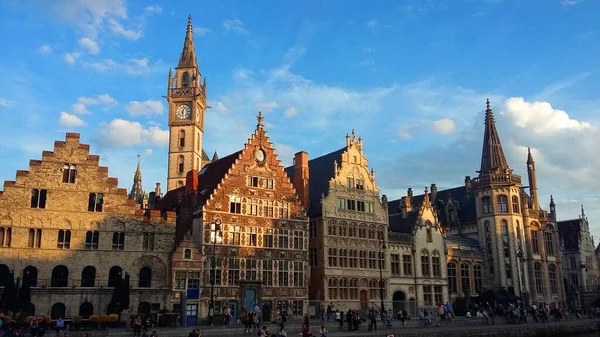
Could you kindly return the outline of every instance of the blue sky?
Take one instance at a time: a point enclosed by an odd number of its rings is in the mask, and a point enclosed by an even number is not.
[[[137,153],[142,155],[144,186],[149,189],[166,180],[167,146],[166,82],[169,68],[176,66],[183,42],[188,14],[192,14],[198,60],[202,74],[207,77],[210,109],[206,115],[205,150],[225,155],[241,148],[254,129],[257,111],[264,111],[269,135],[286,167],[297,150],[306,150],[312,158],[340,148],[353,127],[364,138],[365,150],[382,191],[393,199],[401,197],[409,186],[419,190],[435,182],[441,189],[462,184],[465,175],[476,176],[480,158],[485,99],[490,97],[509,162],[516,173],[525,176],[526,148],[531,147],[536,162],[543,205],[547,205],[550,193],[555,196],[560,220],[577,217],[584,203],[595,233],[600,236],[600,156],[600,96],[600,30],[598,1],[556,0],[534,1],[511,0],[395,1],[123,1],[115,0],[25,1],[0,1],[0,110],[5,122],[0,125],[5,141],[0,144],[0,176],[11,181],[17,169],[26,169],[29,158],[37,158],[67,131],[79,132],[123,187],[131,188]]]

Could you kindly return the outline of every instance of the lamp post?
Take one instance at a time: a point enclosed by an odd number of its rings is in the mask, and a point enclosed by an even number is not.
[[[211,288],[210,292],[209,313],[209,323],[212,327],[213,323],[214,313],[214,290],[216,274],[216,263],[215,254],[217,239],[221,232],[221,219],[218,217],[212,225],[214,226],[213,233],[213,243],[211,261],[211,269],[210,282]]]
[[[382,316],[385,310],[384,307],[384,291],[383,270],[384,256],[382,250],[386,249],[384,242],[382,237],[380,237],[378,241],[379,251],[379,273],[380,278],[379,282],[380,288],[380,306],[381,314]]]
[[[524,255],[523,251],[520,246],[516,251],[517,259],[517,268],[518,276],[519,294],[521,301],[521,306],[523,306],[523,296],[521,280],[521,263]]]

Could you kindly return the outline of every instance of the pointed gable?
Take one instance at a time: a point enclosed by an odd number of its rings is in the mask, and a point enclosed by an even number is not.
[[[480,175],[489,174],[502,173],[510,169],[506,159],[496,126],[493,112],[490,106],[489,98],[486,103],[485,122],[485,128],[483,140],[482,155],[481,160]]]
[[[209,211],[222,211],[229,212],[230,198],[255,197],[276,202],[289,202],[290,217],[305,213],[291,181],[284,171],[275,149],[268,136],[264,127],[264,117],[260,111],[257,117],[258,122],[255,131],[242,150],[213,162],[202,169],[199,178],[199,190],[204,212]],[[256,177],[256,184],[262,184],[259,186],[253,186],[252,177]]]

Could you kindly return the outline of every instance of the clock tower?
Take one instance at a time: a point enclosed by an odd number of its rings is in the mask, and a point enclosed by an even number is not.
[[[182,52],[174,74],[172,70],[169,70],[167,97],[169,116],[169,152],[167,186],[168,191],[184,186],[187,172],[193,169],[199,170],[202,166],[204,119],[206,107],[206,77],[201,83],[201,74],[198,67],[194,46],[191,14],[188,18],[187,29]]]

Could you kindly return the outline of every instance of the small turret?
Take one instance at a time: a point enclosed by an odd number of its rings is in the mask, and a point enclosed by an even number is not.
[[[438,189],[437,188],[436,184],[434,184],[432,183],[430,187],[430,192],[431,190],[430,197],[432,204],[435,203],[437,196]]]

